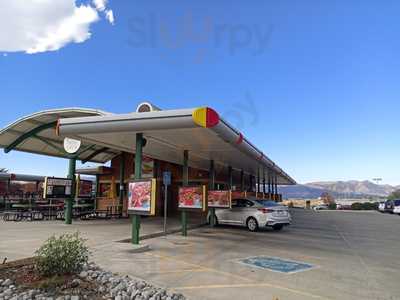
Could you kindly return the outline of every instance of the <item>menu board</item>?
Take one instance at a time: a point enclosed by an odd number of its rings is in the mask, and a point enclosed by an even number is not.
[[[89,180],[85,180],[79,179],[77,183],[77,192],[78,198],[91,198],[92,196],[93,186],[93,182]]]
[[[70,179],[64,178],[46,177],[45,180],[44,185],[43,198],[64,198],[71,197],[72,195],[72,180]]]
[[[231,208],[231,191],[208,191],[208,207],[217,208]]]
[[[204,212],[206,208],[205,197],[205,186],[198,186],[194,187],[180,187],[179,190],[179,208],[184,209],[202,209]]]
[[[156,191],[156,179],[146,180],[134,181],[129,183],[128,192],[128,212],[132,214],[151,215],[155,215]]]

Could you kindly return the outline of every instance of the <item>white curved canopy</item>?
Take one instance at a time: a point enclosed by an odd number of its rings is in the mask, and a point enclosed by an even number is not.
[[[21,118],[17,120],[0,131],[0,148],[3,148],[6,153],[13,150],[32,153],[65,158],[69,158],[72,156],[64,151],[63,142],[64,138],[56,135],[56,123],[60,118],[64,118],[96,116],[105,116],[113,114],[99,110],[80,108],[65,108],[61,109],[54,109],[41,111]],[[121,152],[88,142],[83,141],[81,147],[75,155],[76,159],[84,161],[89,161],[103,163],[108,161]]]

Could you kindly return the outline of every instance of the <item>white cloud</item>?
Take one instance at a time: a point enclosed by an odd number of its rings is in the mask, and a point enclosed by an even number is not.
[[[108,9],[107,8],[108,0],[93,0],[93,4],[97,10],[97,11],[102,12],[105,16],[105,17],[109,22],[110,24],[114,25],[115,20],[114,19],[114,15],[112,10]]]
[[[106,18],[109,22],[110,24],[114,25],[114,15],[112,10],[106,10]]]
[[[107,2],[109,1],[105,0],[93,0],[93,3],[98,11],[104,11],[106,8]]]
[[[92,24],[100,19],[99,12],[102,7],[97,5],[104,4],[105,17],[110,23],[114,24],[114,18],[111,10],[106,9],[107,0],[94,0],[98,4],[81,4],[77,6],[74,0],[32,0],[28,1],[24,0],[0,0],[0,51],[5,52],[16,52],[37,53],[57,50],[65,46],[70,43],[82,43],[91,37],[90,26]]]

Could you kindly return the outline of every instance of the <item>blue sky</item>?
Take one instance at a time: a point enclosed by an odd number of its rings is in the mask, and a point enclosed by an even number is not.
[[[398,149],[400,148],[398,114],[400,107],[399,21],[400,3],[396,1],[330,1],[253,1],[251,6],[247,1],[148,1],[109,0],[108,7],[114,12],[115,22],[113,26],[103,18],[90,25],[91,37],[82,43],[69,43],[58,50],[32,54],[2,51],[0,43],[0,100],[2,104],[0,127],[4,127],[17,118],[39,110],[61,107],[91,107],[118,113],[133,111],[139,101],[148,100],[165,109],[209,105],[244,132],[246,136],[299,182],[326,180],[369,180],[375,177],[382,177],[384,183],[400,184]],[[67,161],[14,152],[9,154],[0,153],[0,165],[14,172],[63,176],[67,170]],[[84,4],[89,1],[79,1],[76,5]]]

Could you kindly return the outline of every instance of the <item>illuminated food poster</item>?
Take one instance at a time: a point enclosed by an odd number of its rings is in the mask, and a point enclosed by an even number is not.
[[[231,206],[231,192],[229,191],[208,191],[208,207],[219,208],[230,208]]]
[[[78,193],[77,193],[79,198],[90,198],[92,195],[92,189],[93,185],[92,181],[86,180],[82,180],[80,178],[77,185],[78,189]]]
[[[205,210],[205,186],[200,186],[196,187],[180,187],[179,190],[179,208],[192,209],[201,209]]]
[[[128,198],[128,211],[131,213],[141,214],[148,215],[155,215],[155,202],[156,180],[154,179],[151,180],[135,181],[129,183]]]

